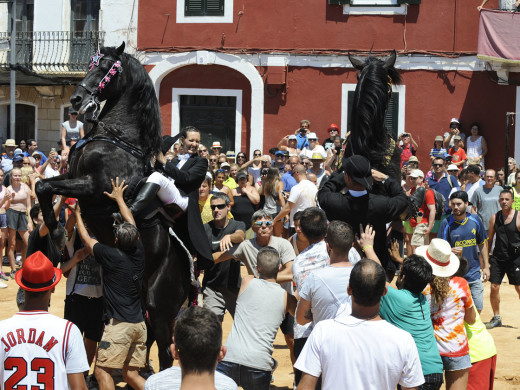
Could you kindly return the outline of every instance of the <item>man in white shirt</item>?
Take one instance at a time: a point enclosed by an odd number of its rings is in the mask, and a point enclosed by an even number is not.
[[[288,200],[278,215],[274,218],[273,223],[280,221],[288,214],[290,213],[290,226],[293,231],[289,233],[294,235],[294,222],[293,218],[295,213],[316,205],[316,196],[318,189],[312,182],[307,179],[306,168],[300,164],[293,167],[292,174],[298,184],[292,187]]]
[[[0,350],[0,377],[2,389],[35,389],[33,388],[82,390],[87,389],[83,373],[89,369],[87,358],[81,334],[78,328],[71,322],[55,316],[48,312],[51,296],[60,280],[62,275],[62,271],[54,267],[51,262],[42,252],[38,251],[27,258],[22,269],[16,273],[16,282],[25,292],[24,309],[9,319],[0,322],[0,338],[2,346]]]
[[[398,384],[404,389],[415,389],[424,383],[424,379],[417,349],[414,340],[410,334],[381,319],[379,311],[381,297],[386,294],[385,270],[373,260],[364,259],[355,265],[351,273],[348,291],[352,298],[352,315],[322,321],[317,324],[302,351],[295,365],[303,374],[297,390],[307,390],[314,389],[320,375],[322,375],[322,390],[337,389],[394,390]]]
[[[306,279],[311,273],[328,266],[330,262],[329,255],[325,238],[327,231],[327,218],[325,212],[317,207],[310,207],[302,212],[300,220],[300,226],[303,234],[308,241],[309,246],[296,257],[292,265],[293,280],[297,291],[300,292]],[[308,338],[313,328],[313,323],[308,323],[301,325],[294,323],[294,349],[296,358],[298,357]],[[299,383],[302,373],[300,370],[295,369],[295,384]]]

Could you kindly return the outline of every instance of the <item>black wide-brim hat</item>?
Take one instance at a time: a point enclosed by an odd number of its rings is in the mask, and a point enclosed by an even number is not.
[[[162,137],[161,144],[161,153],[166,154],[176,142],[180,139],[181,135],[180,133],[174,136],[165,135]]]
[[[369,192],[372,188],[372,177],[371,166],[369,161],[366,157],[358,155],[354,155],[347,158],[344,158],[342,162],[342,166],[345,172],[356,182],[364,187]]]

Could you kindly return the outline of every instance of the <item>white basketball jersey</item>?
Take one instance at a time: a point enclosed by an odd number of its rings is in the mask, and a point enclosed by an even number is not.
[[[72,323],[44,311],[22,311],[10,318],[0,322],[0,369],[1,389],[10,390],[14,389],[49,390],[55,390],[68,389],[67,374],[81,373],[89,369],[83,342],[79,329]]]

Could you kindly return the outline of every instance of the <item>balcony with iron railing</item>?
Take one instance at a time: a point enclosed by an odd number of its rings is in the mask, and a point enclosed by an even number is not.
[[[63,31],[38,31],[34,32],[16,32],[16,58],[14,66],[34,73],[64,76],[82,76],[87,71],[90,58],[103,43],[105,33],[100,31],[77,32]],[[10,49],[10,32],[0,32],[0,70],[9,70],[11,62]]]

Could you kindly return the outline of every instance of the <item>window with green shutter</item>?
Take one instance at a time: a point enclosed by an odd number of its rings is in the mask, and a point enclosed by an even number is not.
[[[224,0],[185,0],[185,16],[224,16]],[[233,0],[226,0],[231,1]]]

